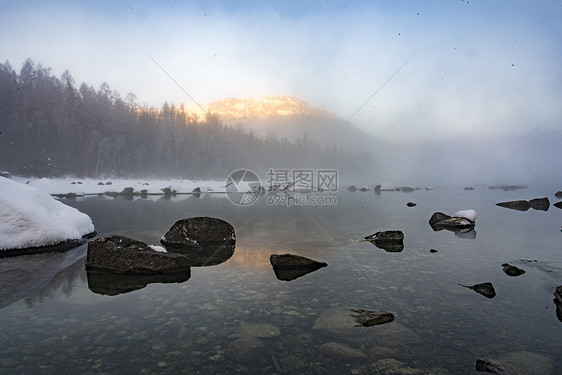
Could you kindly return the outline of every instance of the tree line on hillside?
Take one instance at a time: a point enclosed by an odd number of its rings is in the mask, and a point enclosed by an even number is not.
[[[304,136],[295,142],[274,138],[261,138],[250,132],[226,126],[215,115],[209,114],[204,118],[186,112],[184,106],[164,103],[161,109],[138,105],[136,95],[130,92],[123,98],[105,82],[97,90],[83,82],[78,87],[67,69],[59,78],[52,74],[50,69],[26,59],[18,75],[8,61],[0,65],[0,170],[23,176],[55,177],[69,175],[79,177],[126,177],[223,178],[235,169],[248,168],[261,174],[270,168],[330,168],[344,171],[364,162],[368,155],[359,155],[332,145],[324,149]]]

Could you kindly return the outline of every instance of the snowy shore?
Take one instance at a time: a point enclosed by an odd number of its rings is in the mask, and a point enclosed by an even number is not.
[[[55,199],[47,192],[8,178],[0,177],[0,251],[15,249],[20,249],[49,246],[72,240],[82,240],[83,236],[94,232],[94,226],[89,216]]]
[[[225,181],[207,181],[148,179],[121,179],[113,178],[100,180],[100,179],[57,178],[27,178],[13,176],[13,180],[42,190],[52,195],[74,194],[78,196],[103,194],[107,193],[114,194],[122,193],[125,188],[133,188],[134,193],[139,193],[144,189],[149,196],[154,194],[163,195],[162,189],[169,188],[179,194],[185,194],[192,193],[194,189],[199,188],[201,192],[221,193],[225,192]]]

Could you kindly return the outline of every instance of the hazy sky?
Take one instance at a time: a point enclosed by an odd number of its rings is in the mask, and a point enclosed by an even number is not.
[[[379,89],[384,86],[352,119],[352,123],[383,138],[394,140],[420,139],[539,131],[560,127],[562,116],[562,7],[561,1],[494,1],[490,0],[404,1],[306,1],[289,0],[269,1],[22,1],[0,0],[0,61],[8,60],[18,72],[26,57],[51,68],[58,75],[68,68],[79,86],[83,80],[97,89],[105,81],[123,96],[134,91],[139,102],[160,107],[164,101],[191,104],[190,100],[150,57],[155,60],[191,95],[201,103],[224,98],[275,95],[295,95],[316,107],[328,109],[346,120]]]

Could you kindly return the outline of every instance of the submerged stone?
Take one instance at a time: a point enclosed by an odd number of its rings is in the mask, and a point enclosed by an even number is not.
[[[328,342],[320,346],[320,352],[324,355],[328,357],[343,361],[347,361],[364,360],[368,358],[366,354],[359,350],[351,347],[342,343],[334,342]]]
[[[525,375],[549,375],[553,373],[555,361],[551,358],[541,354],[525,351],[518,351],[499,355],[492,358],[478,359],[476,362],[476,370],[483,372],[508,375],[512,374]]]
[[[314,325],[313,329],[326,330],[330,331],[337,330],[361,327],[370,327],[392,322],[394,320],[394,316],[392,313],[380,310],[375,310],[343,308],[335,308],[326,310],[319,316]]]

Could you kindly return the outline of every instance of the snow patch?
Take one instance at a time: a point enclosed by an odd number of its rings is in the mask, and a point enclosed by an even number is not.
[[[155,251],[165,253],[167,253],[167,250],[161,246],[153,245],[148,245],[149,247]]]
[[[475,210],[462,210],[460,211],[459,211],[452,216],[456,217],[465,218],[473,222],[475,221],[477,216]]]
[[[94,226],[89,216],[56,200],[43,190],[19,183],[0,176],[0,250],[13,249],[54,245],[67,240],[80,240],[84,235],[94,232]],[[48,180],[39,180],[44,184],[48,184]]]

